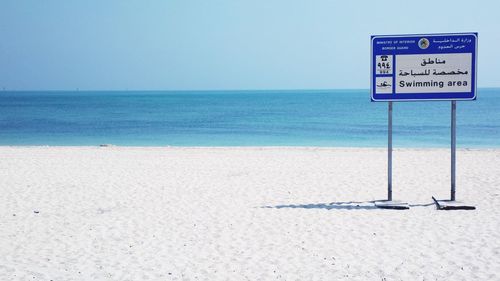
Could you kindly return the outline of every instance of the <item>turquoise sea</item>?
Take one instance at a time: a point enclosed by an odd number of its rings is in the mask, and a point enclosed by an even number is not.
[[[110,144],[132,146],[329,146],[385,147],[387,143],[387,103],[371,103],[368,90],[315,90],[263,91],[160,91],[26,92],[0,92],[0,145],[89,145]],[[394,147],[448,147],[450,143],[450,102],[434,102],[394,102]],[[459,148],[470,147],[500,147],[500,89],[479,89],[477,101],[457,101],[457,144]]]

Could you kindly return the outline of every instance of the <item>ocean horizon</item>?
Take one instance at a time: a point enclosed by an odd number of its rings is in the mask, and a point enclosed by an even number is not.
[[[94,146],[102,144],[110,144],[122,146],[307,146],[330,147],[387,147],[387,102],[370,102],[369,89],[338,89],[334,90],[257,90],[149,91],[0,91],[0,145],[7,146],[43,145],[62,146]],[[450,101],[433,102],[394,102],[393,141],[395,147],[450,147]],[[500,88],[479,88],[477,101],[457,101],[457,148],[500,148]]]

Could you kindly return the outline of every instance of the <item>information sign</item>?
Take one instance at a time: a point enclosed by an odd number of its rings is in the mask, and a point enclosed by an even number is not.
[[[433,100],[476,100],[477,40],[477,33],[456,33],[452,34],[393,35],[371,36],[371,101],[410,101]]]

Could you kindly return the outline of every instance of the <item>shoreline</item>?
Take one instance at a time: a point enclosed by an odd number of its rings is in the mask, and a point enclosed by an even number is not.
[[[180,149],[178,150],[187,149],[205,149],[228,150],[234,149],[249,150],[257,149],[258,150],[271,150],[275,149],[286,150],[353,150],[383,150],[387,151],[387,147],[368,147],[346,146],[125,146],[119,145],[108,144],[104,145],[0,145],[0,149],[5,148],[19,149],[28,148],[55,148],[92,149],[96,148],[101,149]],[[404,150],[450,150],[450,147],[393,147],[393,151]],[[500,150],[500,147],[457,147],[456,151],[493,151]]]

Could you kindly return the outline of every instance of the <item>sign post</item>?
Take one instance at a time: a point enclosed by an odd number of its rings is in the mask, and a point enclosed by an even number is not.
[[[452,101],[451,104],[451,193],[450,200],[455,202],[456,175],[456,101]]]
[[[371,36],[371,58],[370,62],[371,76],[370,86],[371,98],[372,102],[388,102],[388,199],[377,203],[377,207],[403,209],[408,208],[408,204],[392,200],[392,117],[393,101],[451,101],[451,195],[450,200],[435,200],[439,208],[447,204],[457,205],[455,200],[456,180],[456,101],[468,101],[476,99],[477,77],[477,33],[447,33],[443,34],[387,35]]]
[[[392,202],[392,116],[393,106],[392,101],[389,101],[388,104],[388,196],[387,200]]]

